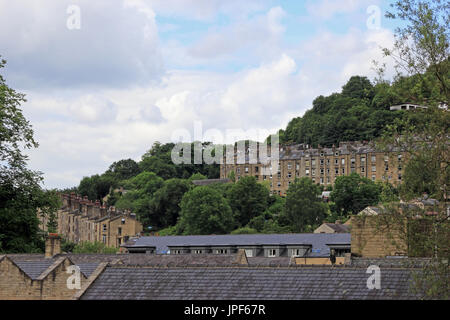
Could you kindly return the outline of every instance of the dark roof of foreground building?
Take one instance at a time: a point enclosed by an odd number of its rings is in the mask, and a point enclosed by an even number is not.
[[[38,279],[40,275],[50,267],[57,260],[53,259],[49,259],[26,261],[22,261],[14,260],[12,259],[17,266],[24,272],[33,280],[34,280]]]
[[[349,227],[346,225],[342,224],[330,223],[326,223],[326,225],[332,229],[337,233],[349,233]]]
[[[350,245],[351,241],[351,237],[350,233],[337,233],[335,234],[261,234],[239,235],[220,235],[198,236],[146,236],[130,240],[122,246],[129,248],[135,248],[156,247],[157,253],[167,253],[169,246],[234,246],[238,245],[243,246],[266,245],[312,245],[311,257],[324,257],[330,254],[328,245],[336,244]]]
[[[130,267],[108,266],[98,277],[81,295],[81,299],[90,300],[107,299],[135,300],[267,300],[348,299],[418,299],[410,290],[410,282],[412,278],[412,269],[398,268],[382,268],[381,273],[381,289],[368,289],[367,282],[371,274],[366,273],[367,268],[329,267],[287,267],[283,268],[221,267],[208,268],[204,267],[165,268],[149,267]]]

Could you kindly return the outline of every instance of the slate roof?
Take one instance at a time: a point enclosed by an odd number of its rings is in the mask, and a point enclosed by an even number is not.
[[[410,292],[410,285],[412,269],[396,268],[381,268],[381,290],[368,290],[367,281],[370,275],[366,273],[367,268],[327,267],[253,268],[247,267],[215,268],[196,267],[174,268],[137,267],[116,267],[108,266],[82,295],[80,299],[91,300],[103,299],[143,300],[264,300],[349,299],[417,299],[418,297]]]
[[[99,264],[100,263],[78,263],[80,264],[75,264],[80,268],[80,272],[84,274],[86,277],[87,278],[95,271]]]
[[[290,245],[312,245],[312,253],[308,256],[315,257],[322,257],[329,256],[329,248],[326,244],[346,244],[350,245],[351,239],[350,233],[341,233],[337,234],[262,234],[240,235],[221,235],[199,236],[146,236],[131,240],[122,246],[129,248],[148,247],[156,247],[157,253],[165,253],[169,250],[168,246],[198,246],[213,245],[217,246],[238,245],[242,246],[263,245],[277,245],[281,244]]]
[[[349,233],[349,227],[346,225],[340,224],[327,223],[325,224],[336,232],[339,233]]]
[[[16,265],[32,279],[35,280],[45,271],[57,260],[55,259],[36,260],[34,261],[19,261],[12,259]]]

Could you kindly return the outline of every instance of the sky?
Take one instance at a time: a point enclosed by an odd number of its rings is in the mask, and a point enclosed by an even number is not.
[[[279,0],[38,0],[0,0],[0,55],[7,60],[6,68],[1,70],[9,86],[26,95],[27,101],[22,106],[25,117],[31,122],[39,148],[27,151],[30,169],[43,172],[45,188],[63,188],[77,186],[83,177],[102,173],[115,161],[131,158],[138,162],[155,141],[169,142],[201,140],[221,143],[234,141],[235,133],[244,133],[246,138],[262,141],[267,135],[285,127],[292,118],[301,116],[310,108],[315,97],[338,92],[351,76],[359,75],[374,79],[373,60],[388,62],[388,77],[392,69],[390,61],[383,61],[381,47],[392,47],[394,23],[383,17],[391,2],[387,0]]]

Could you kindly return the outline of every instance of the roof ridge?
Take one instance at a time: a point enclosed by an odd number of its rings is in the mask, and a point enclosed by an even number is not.
[[[54,270],[63,263],[66,259],[73,263],[71,260],[66,257],[59,257],[56,261],[40,274],[38,278],[35,280],[43,280]]]

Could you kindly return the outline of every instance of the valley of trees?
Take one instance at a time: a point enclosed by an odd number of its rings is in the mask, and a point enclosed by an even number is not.
[[[303,116],[292,119],[284,130],[279,131],[281,143],[305,143],[314,146],[329,146],[344,141],[380,139],[380,147],[404,142],[413,159],[406,165],[403,183],[398,190],[389,184],[379,183],[354,175],[338,178],[332,191],[330,203],[325,204],[318,197],[322,190],[309,179],[296,180],[291,186],[286,197],[270,196],[267,185],[259,183],[252,176],[233,183],[194,187],[192,180],[219,178],[219,165],[174,165],[170,156],[173,144],[155,142],[138,162],[128,158],[115,162],[104,173],[82,178],[79,186],[59,192],[76,192],[93,200],[99,199],[109,205],[134,211],[145,226],[147,232],[157,231],[160,235],[169,234],[275,233],[298,232],[310,232],[324,221],[346,220],[366,206],[421,196],[424,192],[446,203],[449,176],[448,155],[449,120],[448,112],[436,108],[441,103],[448,104],[450,71],[448,35],[449,7],[435,0],[430,5],[418,4],[414,1],[398,1],[394,6],[396,12],[388,17],[406,21],[406,27],[397,30],[395,48],[384,49],[385,55],[395,58],[397,69],[406,69],[406,74],[399,73],[391,82],[383,80],[384,67],[377,65],[378,79],[371,81],[365,76],[352,76],[339,92],[315,98],[311,107]],[[4,78],[0,76],[0,252],[38,252],[43,250],[43,235],[39,230],[36,212],[39,207],[41,213],[52,217],[60,204],[55,191],[44,191],[40,185],[43,174],[29,170],[23,150],[37,147],[31,125],[24,117],[20,108],[26,97],[9,87]],[[390,105],[406,102],[427,105],[429,110],[410,112],[389,110]],[[417,137],[421,135],[424,142],[417,147]],[[7,62],[0,60],[0,71]],[[208,146],[209,142],[195,142]],[[55,229],[54,221],[48,227]]]

